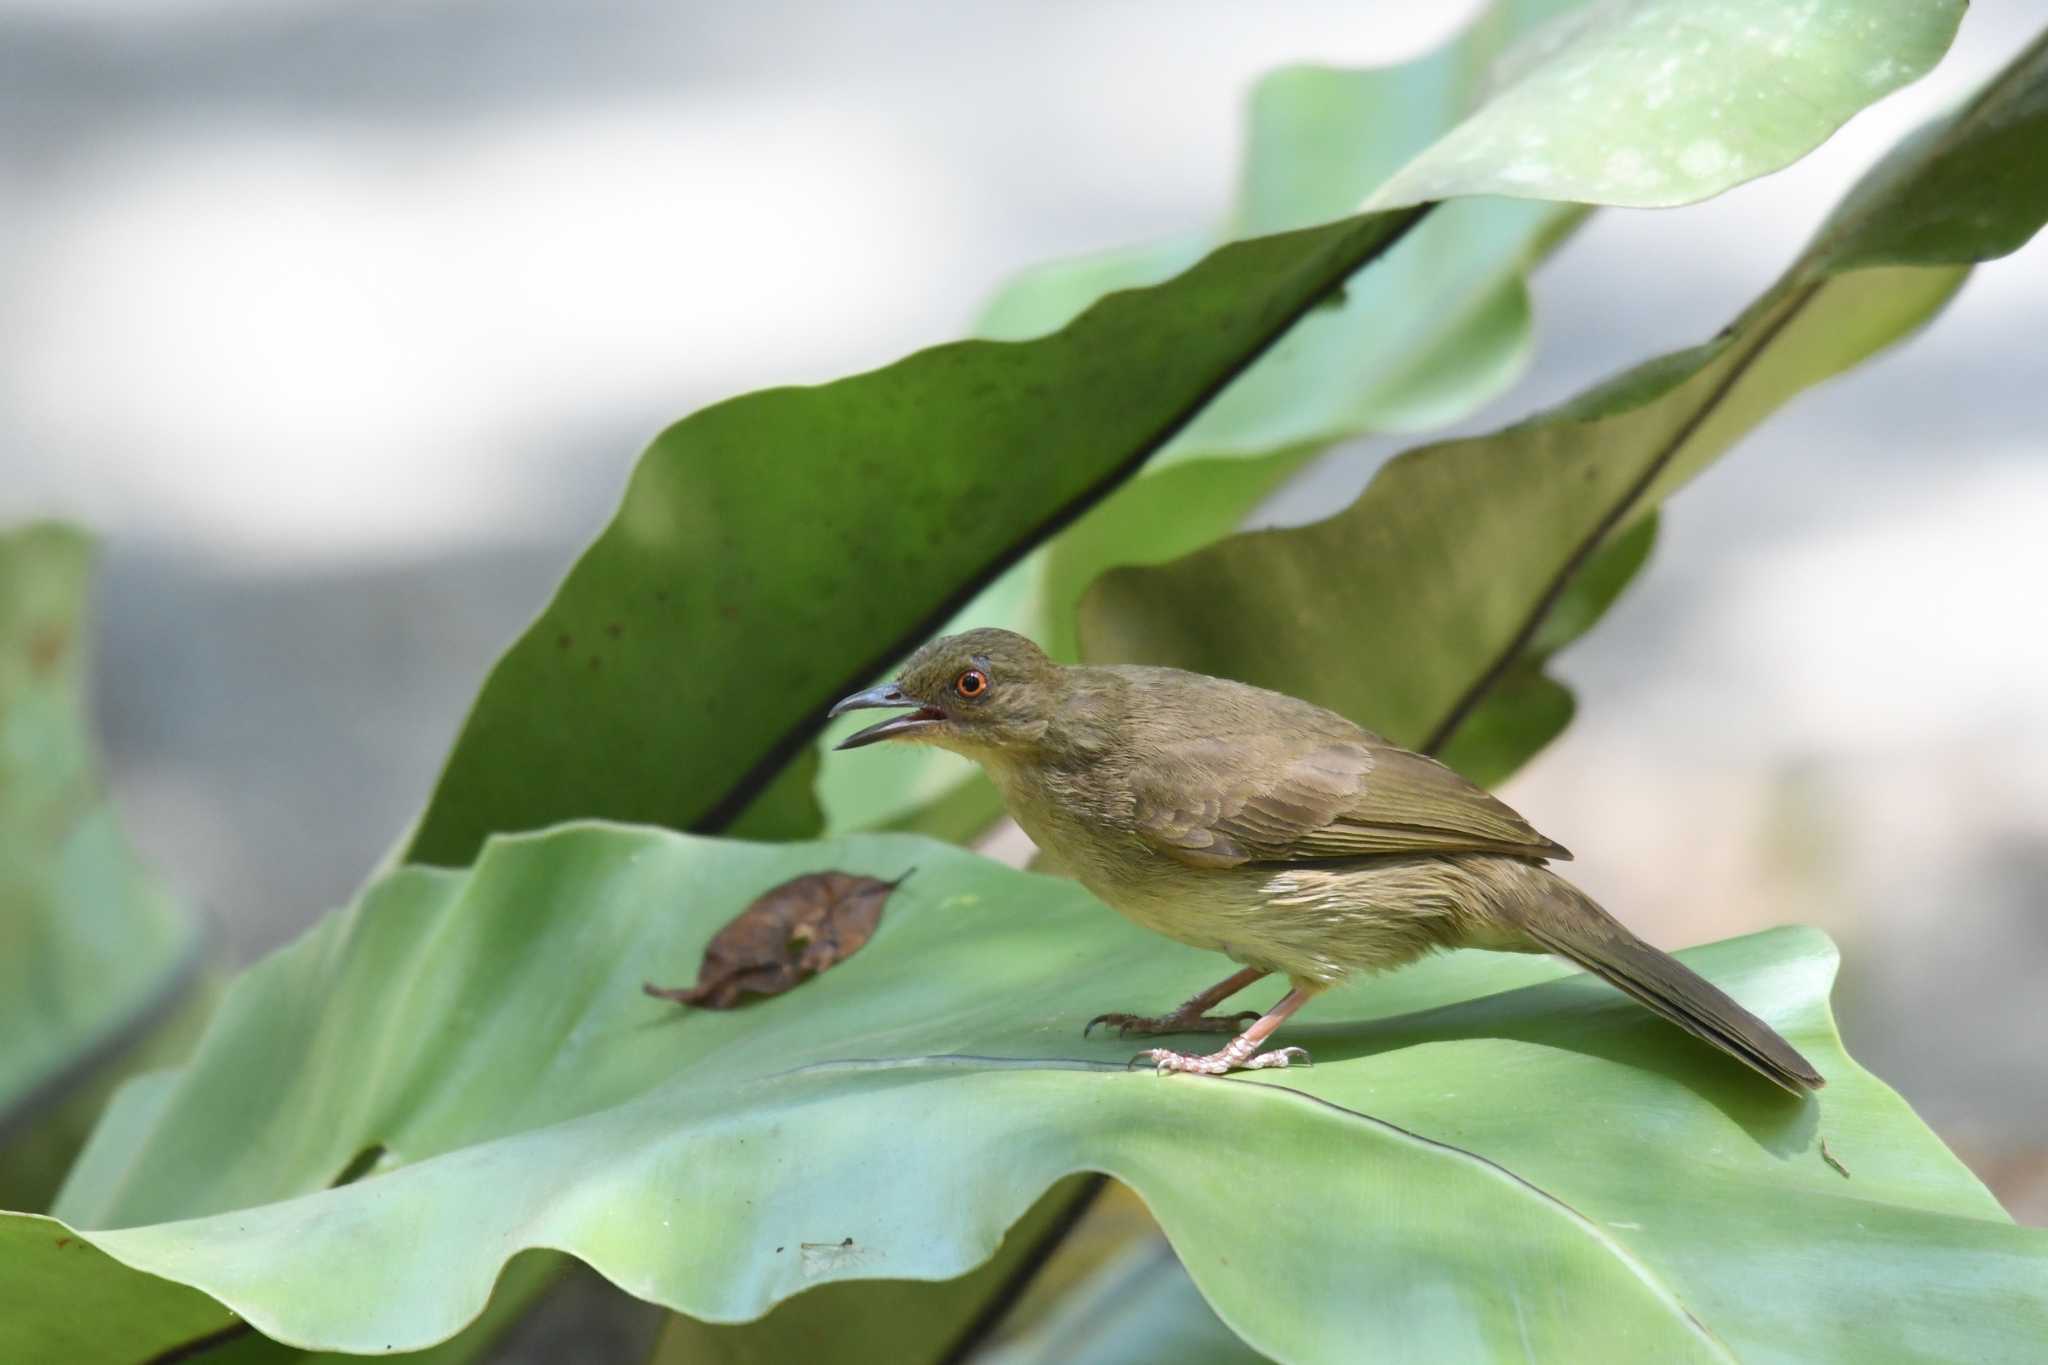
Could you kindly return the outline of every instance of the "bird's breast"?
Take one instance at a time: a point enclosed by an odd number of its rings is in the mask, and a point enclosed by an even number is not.
[[[1229,952],[1232,936],[1226,926],[1251,906],[1236,895],[1236,886],[1168,858],[1135,834],[1129,790],[1110,775],[1040,770],[1004,772],[990,768],[1011,815],[1035,844],[1102,901],[1143,927],[1200,948]],[[1222,915],[1215,899],[1220,892],[1235,903]]]
[[[989,770],[1012,817],[1043,851],[1077,867],[1103,860],[1127,837],[1129,817],[1122,818],[1125,833],[1119,833],[1115,795],[1105,782],[1090,782],[1086,774],[1056,769],[1018,765],[991,765]],[[1127,799],[1121,804],[1127,813],[1130,804]]]

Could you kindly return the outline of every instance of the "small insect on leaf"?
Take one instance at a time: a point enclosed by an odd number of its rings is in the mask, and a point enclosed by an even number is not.
[[[648,995],[702,1008],[727,1009],[739,1004],[743,997],[780,995],[852,955],[871,938],[887,899],[904,878],[889,881],[837,871],[802,875],[768,890],[714,935],[706,947],[695,986],[666,988],[647,983],[643,988]]]

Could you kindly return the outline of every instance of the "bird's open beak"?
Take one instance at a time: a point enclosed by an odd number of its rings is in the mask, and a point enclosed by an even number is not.
[[[908,714],[892,717],[856,732],[835,747],[840,750],[851,749],[920,730],[939,723],[946,718],[937,709],[926,707],[904,693],[898,684],[885,684],[846,697],[833,706],[828,715],[828,720],[851,710],[905,707],[917,708]]]

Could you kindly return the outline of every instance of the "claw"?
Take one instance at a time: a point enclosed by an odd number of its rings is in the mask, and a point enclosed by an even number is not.
[[[1230,1016],[1197,1016],[1194,1008],[1214,1001],[1215,995],[1196,998],[1170,1016],[1154,1020],[1133,1020],[1143,1032],[1188,1031],[1236,1031],[1236,1021],[1251,1017],[1256,1020],[1216,1052],[1204,1055],[1178,1052],[1164,1048],[1145,1049],[1132,1058],[1126,1068],[1149,1060],[1159,1074],[1180,1072],[1220,1076],[1237,1069],[1254,1070],[1312,1064],[1309,1054],[1301,1047],[1289,1046],[1261,1052],[1259,1048],[1319,987],[1297,984],[1278,1004],[1262,1015],[1250,1010]],[[1115,1014],[1101,1016],[1097,1022],[1132,1018]]]
[[[1133,1056],[1127,1064],[1127,1070],[1143,1062],[1152,1062],[1156,1074],[1164,1075],[1177,1073],[1223,1075],[1233,1070],[1286,1068],[1298,1063],[1305,1066],[1312,1065],[1312,1060],[1304,1048],[1292,1046],[1248,1056],[1250,1049],[1233,1045],[1216,1053],[1205,1055],[1185,1054],[1162,1048],[1146,1049]]]

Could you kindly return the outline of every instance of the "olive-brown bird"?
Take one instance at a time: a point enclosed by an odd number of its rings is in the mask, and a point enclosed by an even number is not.
[[[1317,705],[1249,685],[1162,667],[1058,665],[1022,635],[985,628],[931,642],[911,659],[898,681],[842,699],[830,714],[863,708],[912,708],[850,736],[840,749],[891,739],[941,745],[981,764],[1023,830],[1101,900],[1146,928],[1235,959],[1244,969],[1160,1018],[1111,1013],[1094,1020],[1140,1034],[1235,1033],[1228,1046],[1204,1056],[1157,1048],[1138,1054],[1164,1072],[1221,1073],[1309,1060],[1301,1048],[1260,1049],[1281,1023],[1315,995],[1357,972],[1397,968],[1441,947],[1558,953],[1615,985],[1661,1016],[1795,1092],[1821,1086],[1824,1078],[1776,1032],[1712,984],[1634,935],[1544,863],[1572,856],[1500,802],[1434,760],[1403,749]],[[1212,1016],[1205,1011],[1269,973],[1285,973],[1293,988],[1270,1011]]]

